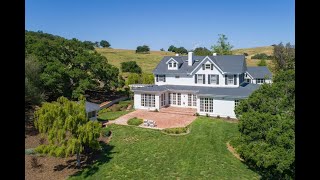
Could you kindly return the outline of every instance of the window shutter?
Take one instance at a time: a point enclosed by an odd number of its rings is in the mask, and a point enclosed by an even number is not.
[[[217,82],[218,85],[219,83],[219,75],[216,75],[217,79],[216,83]]]
[[[158,76],[160,75],[156,75],[156,82],[160,81],[158,79],[160,78]]]
[[[205,64],[202,64],[202,69],[205,70]]]
[[[203,74],[203,84],[205,84],[205,74]]]
[[[210,74],[208,74],[208,84],[210,84]]]
[[[211,70],[213,70],[213,64],[211,64]]]
[[[166,75],[164,75],[164,82],[166,82]]]
[[[227,75],[225,75],[225,85],[228,85],[227,79]]]
[[[237,75],[234,75],[234,85],[237,85]]]
[[[195,74],[195,84],[197,84],[197,74]]]

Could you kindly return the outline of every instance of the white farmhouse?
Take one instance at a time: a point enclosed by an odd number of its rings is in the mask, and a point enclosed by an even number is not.
[[[246,98],[263,83],[271,83],[272,74],[267,67],[247,67],[244,55],[223,55],[203,56],[193,56],[193,52],[189,52],[187,56],[165,56],[153,71],[155,78],[155,85],[142,86],[132,88],[134,95],[134,109],[160,110],[161,108],[170,106],[186,108],[196,108],[199,115],[204,115],[236,118],[234,110],[240,100]]]

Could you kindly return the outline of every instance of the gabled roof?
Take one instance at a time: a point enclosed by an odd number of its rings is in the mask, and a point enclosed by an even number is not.
[[[207,56],[193,56],[194,61],[192,66],[188,66],[188,61],[187,63],[188,57],[186,56],[165,56],[159,63],[155,69],[153,71],[154,74],[166,74],[187,75],[191,73]],[[219,55],[215,56],[208,56],[224,73],[229,74],[227,73],[234,74],[240,74],[246,71],[245,56],[243,55]],[[176,70],[168,70],[168,67],[166,63],[170,58],[172,58],[179,62],[179,64],[181,63],[180,67]]]
[[[159,92],[167,90],[168,91],[185,91],[192,92],[198,95],[205,96],[210,96],[218,98],[247,98],[254,90],[258,89],[260,85],[259,84],[255,84],[243,83],[240,87],[236,88],[218,87],[214,87],[194,86],[172,85],[160,85],[162,86],[155,85],[147,87],[136,88],[132,90],[135,92]]]
[[[259,78],[265,78],[267,75],[270,79],[272,78],[272,74],[269,69],[265,66],[259,66],[255,67],[247,67],[247,71],[254,79]]]
[[[97,104],[86,101],[85,103],[86,111],[87,112],[97,111],[101,109],[100,108],[99,104]]]

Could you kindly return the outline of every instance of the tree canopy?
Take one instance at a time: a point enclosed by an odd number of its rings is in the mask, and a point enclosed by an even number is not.
[[[84,94],[85,90],[108,90],[117,88],[118,84],[118,79],[119,69],[108,63],[106,58],[90,48],[88,50],[88,45],[74,38],[70,40],[57,36],[41,32],[25,31],[25,53],[26,57],[32,56],[36,58],[40,68],[36,71],[39,73],[39,83],[37,84],[37,88],[43,90],[43,93],[47,96],[49,100],[54,100],[61,96],[77,99],[82,94]],[[103,82],[104,86],[100,87],[100,82]]]
[[[109,47],[111,46],[109,42],[105,40],[101,40],[100,42],[100,46],[104,48]]]
[[[136,53],[150,53],[150,49],[149,46],[145,45],[141,46],[138,46],[136,50]]]
[[[273,61],[275,68],[276,71],[283,70],[291,69],[295,69],[295,50],[294,46],[290,45],[290,43],[287,43],[285,47],[281,42],[280,44],[276,45],[274,45],[273,56],[274,56]]]
[[[187,49],[186,49],[183,47],[178,47],[180,48],[175,48],[173,52],[181,54],[187,54],[188,53]]]
[[[40,145],[35,149],[38,153],[47,154],[52,156],[61,157],[65,157],[76,154],[77,156],[77,165],[80,166],[80,153],[83,152],[84,148],[88,147],[92,149],[99,149],[101,148],[97,139],[99,138],[101,130],[101,125],[97,122],[92,121],[88,120],[86,114],[85,105],[85,101],[86,100],[82,99],[78,102],[70,101],[64,97],[59,97],[56,101],[49,103],[47,102],[43,103],[42,107],[35,112],[35,122],[34,120],[35,127],[39,132],[47,137],[49,144]]]
[[[133,84],[154,84],[154,75],[151,73],[143,73],[140,75],[136,73],[130,73],[128,77],[127,83],[128,85]]]
[[[258,64],[258,66],[267,66],[266,60],[265,59],[261,59]]]
[[[212,52],[205,47],[198,47],[193,51],[196,56],[208,56],[212,55]]]
[[[239,120],[239,128],[240,134],[237,147],[238,151],[248,165],[258,170],[263,177],[269,179],[295,179],[295,81],[294,58],[288,60],[288,59],[276,69],[272,84],[263,84],[246,99],[241,101],[239,105],[235,108],[236,115]],[[283,55],[275,56],[275,58],[281,58],[276,60],[280,62],[282,57],[287,53],[284,50]]]
[[[175,46],[171,45],[170,45],[168,49],[169,52],[174,52],[176,48]]]
[[[136,61],[129,61],[127,62],[122,62],[121,65],[122,72],[129,72],[136,73],[140,74],[142,71],[141,67],[137,65],[139,64],[136,63]]]
[[[228,38],[223,34],[218,34],[219,38],[216,45],[211,46],[213,52],[218,54],[219,55],[232,55],[232,51],[230,50],[234,47],[228,42],[227,43]]]

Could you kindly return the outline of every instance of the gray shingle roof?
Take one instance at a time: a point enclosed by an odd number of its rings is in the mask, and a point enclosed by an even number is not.
[[[260,66],[256,67],[247,67],[247,71],[254,79],[259,78],[265,78],[265,76],[267,76],[271,79],[272,78],[272,74],[266,66]]]
[[[163,86],[153,85],[153,86],[137,88],[133,89],[134,92],[153,92],[166,91],[164,90],[171,91],[180,91],[192,92],[199,95],[206,96],[211,96],[219,98],[219,97],[234,98],[247,98],[253,91],[257,89],[260,85],[256,84],[243,83],[240,87],[236,88],[217,87],[213,87],[193,86],[171,85],[161,85]]]
[[[96,111],[100,110],[100,108],[99,104],[97,104],[86,101],[85,104],[86,108],[86,112]]]
[[[152,73],[157,74],[171,74],[182,75],[186,75],[192,72],[206,56],[193,56],[194,61],[192,66],[188,66],[188,61],[187,63],[188,57],[186,56],[164,56]],[[225,73],[238,74],[242,73],[246,71],[245,59],[245,55],[218,55],[216,56],[209,56],[210,59]],[[178,70],[168,70],[168,66],[166,63],[171,57],[179,62],[179,66]]]

